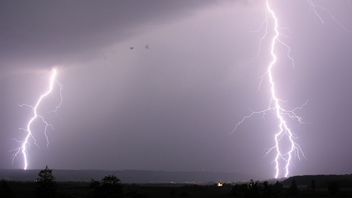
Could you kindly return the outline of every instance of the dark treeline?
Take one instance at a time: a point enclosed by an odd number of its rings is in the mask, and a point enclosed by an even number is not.
[[[323,182],[319,180],[320,177],[309,177],[311,178],[310,182],[298,183],[294,177],[281,182],[278,181],[270,183],[266,181],[262,182],[255,181],[251,180],[251,181],[247,183],[239,184],[232,185],[231,193],[234,197],[253,198],[268,198],[291,197],[352,197],[352,185],[346,185],[350,182],[346,182],[346,180],[340,180],[335,177],[335,180],[323,180]],[[316,178],[318,180],[319,186],[317,186]],[[304,177],[300,177],[301,180]]]
[[[38,176],[34,182],[17,182],[1,180],[0,183],[0,198],[30,197],[43,198],[63,198],[76,197],[109,198],[114,198],[123,197],[122,185],[119,180],[116,176],[110,175],[106,176],[99,181],[92,180],[89,184],[85,183],[71,182],[63,182],[57,183],[52,170],[47,167],[38,173]]]
[[[288,185],[294,180],[301,186],[311,186],[312,182],[313,181],[314,181],[314,185],[318,188],[326,188],[333,183],[334,183],[338,182],[342,189],[343,188],[350,188],[352,185],[352,175],[348,174],[344,175],[313,175],[295,176],[291,177],[284,181],[283,182],[284,185]]]
[[[33,197],[40,198],[77,198],[81,197],[94,198],[142,198],[161,197],[165,198],[170,197],[198,197],[207,198],[205,197],[260,198],[303,197],[352,197],[352,185],[348,186],[345,177],[342,181],[336,177],[320,180],[319,176],[304,178],[306,177],[293,177],[283,181],[260,182],[251,180],[246,183],[241,183],[225,184],[220,186],[213,184],[206,185],[184,184],[122,184],[116,176],[112,175],[108,175],[98,180],[91,180],[91,182],[56,182],[54,174],[52,170],[47,167],[40,171],[35,181],[31,182],[0,181],[0,198],[20,198],[24,197],[29,198]]]

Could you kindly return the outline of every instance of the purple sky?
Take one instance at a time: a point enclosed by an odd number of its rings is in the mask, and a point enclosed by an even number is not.
[[[41,133],[37,135],[41,147],[31,146],[29,168],[41,168],[47,164],[52,168],[69,169],[131,169],[185,171],[214,171],[237,172],[256,178],[267,178],[273,175],[273,154],[264,155],[273,144],[273,135],[276,130],[276,121],[272,115],[256,117],[242,125],[236,133],[231,134],[231,130],[242,117],[254,110],[264,109],[271,102],[265,77],[260,90],[257,89],[270,58],[268,48],[270,35],[263,43],[258,55],[259,40],[265,29],[258,29],[264,21],[265,13],[264,1],[204,0],[178,1],[169,0],[71,1],[66,0],[54,2],[40,1],[36,2],[0,1],[0,168],[22,168],[21,156],[11,163],[12,155],[11,150],[20,146],[14,139],[23,139],[24,133],[17,129],[25,126],[32,112],[17,105],[24,103],[31,105],[46,87],[50,68],[54,65],[61,65],[58,78],[63,85],[63,107],[55,114],[49,114],[48,118],[56,129],[49,131],[50,145],[47,149]],[[296,61],[295,69],[290,65],[284,47],[278,50],[280,60],[274,75],[278,85],[277,91],[286,108],[290,109],[310,101],[300,113],[306,123],[302,125],[290,121],[289,125],[293,128],[307,159],[295,160],[291,170],[292,174],[352,173],[351,144],[352,103],[350,89],[352,82],[352,0],[323,0],[315,2],[329,10],[318,10],[326,23],[321,23],[306,0],[284,1],[272,0],[271,4],[277,13],[284,35],[282,39],[292,47],[292,54]],[[41,110],[46,113],[55,101],[55,97],[50,97]],[[36,124],[35,129],[40,133],[41,126]]]

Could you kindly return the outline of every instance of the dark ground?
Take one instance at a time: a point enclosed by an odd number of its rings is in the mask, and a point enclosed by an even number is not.
[[[115,177],[109,180],[105,180],[86,182],[52,182],[56,185],[51,195],[46,194],[42,197],[58,197],[62,198],[97,197],[101,198],[108,197],[145,198],[190,197],[188,198],[197,197],[207,198],[214,197],[220,198],[223,197],[240,197],[249,198],[260,197],[264,198],[297,197],[352,197],[352,175],[332,175],[328,176],[297,176],[281,181],[258,182],[254,181],[250,181],[246,183],[238,183],[226,184],[219,188],[215,183],[206,185],[165,183],[161,184],[123,184]],[[37,181],[28,182],[8,181],[2,180],[0,183],[0,198],[12,198],[10,197],[23,198],[40,197],[38,192],[41,184]]]
[[[226,185],[222,187],[218,187],[214,185],[167,185],[163,184],[147,185],[140,185],[142,184],[134,185],[122,185],[122,193],[111,197],[152,198],[185,197],[201,197],[205,198],[216,197],[220,198],[223,197],[266,197],[352,197],[352,188],[341,188],[334,195],[326,188],[316,188],[314,191],[308,188],[299,188],[297,194],[291,194],[289,187],[283,189],[281,193],[277,195],[273,194],[267,196],[261,189],[257,193],[245,192],[233,192],[233,185]],[[110,197],[108,196],[97,195],[90,185],[90,183],[68,182],[61,182],[56,184],[57,186],[55,197],[65,198],[82,197]],[[33,182],[7,182],[10,189],[7,195],[2,188],[0,197],[15,197],[22,198],[38,197],[36,192],[37,184]]]

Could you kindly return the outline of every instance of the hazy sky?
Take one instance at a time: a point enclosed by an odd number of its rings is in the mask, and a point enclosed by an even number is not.
[[[57,113],[48,113],[57,100],[57,92],[47,99],[40,110],[56,128],[49,131],[50,147],[46,146],[39,122],[33,127],[40,147],[31,146],[29,150],[29,168],[43,168],[46,164],[53,168],[66,169],[133,169],[183,171],[215,171],[236,172],[256,178],[273,177],[273,153],[265,155],[266,151],[274,144],[273,135],[277,129],[275,118],[270,114],[253,118],[241,126],[235,134],[230,133],[240,119],[252,111],[266,108],[270,101],[267,79],[263,79],[262,86],[258,86],[270,60],[268,48],[272,33],[269,28],[268,37],[260,44],[260,38],[264,33],[265,8],[264,1],[208,0],[175,1],[171,0],[68,1],[8,1],[0,1],[0,168],[21,168],[23,164],[21,155],[12,163],[12,150],[18,147],[25,134],[18,128],[24,128],[31,115],[30,109],[20,108],[19,104],[34,104],[40,93],[46,89],[50,70],[55,65],[59,65],[59,79],[62,85],[63,105]],[[278,85],[277,90],[284,106],[289,109],[308,103],[299,113],[304,118],[305,124],[299,125],[293,121],[289,122],[307,158],[293,161],[292,174],[336,174],[352,172],[351,140],[352,104],[350,87],[352,83],[352,0],[315,0],[324,23],[322,24],[307,0],[282,1],[271,0],[271,4],[277,13],[283,34],[282,40],[291,46],[295,67],[287,60],[285,48],[278,48],[279,61],[274,74]]]

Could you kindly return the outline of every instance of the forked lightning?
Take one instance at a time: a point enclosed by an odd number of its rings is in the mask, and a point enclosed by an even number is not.
[[[61,91],[61,85],[58,83],[57,78],[58,72],[56,68],[53,68],[51,71],[48,87],[46,91],[40,95],[34,106],[28,105],[20,105],[23,106],[29,107],[32,111],[32,116],[27,123],[26,128],[22,130],[25,131],[26,135],[23,141],[21,141],[21,145],[16,151],[14,158],[20,154],[21,152],[23,159],[23,169],[26,170],[28,169],[29,160],[28,149],[31,140],[36,144],[38,143],[37,142],[34,136],[34,132],[32,128],[32,126],[37,120],[41,121],[44,125],[44,130],[43,132],[48,146],[49,142],[49,139],[47,133],[48,128],[52,126],[38,110],[42,103],[53,91],[56,85],[59,89],[59,102],[58,106],[55,107],[54,111],[55,111],[59,108],[60,108],[62,102]]]
[[[267,20],[271,19],[272,22],[266,21],[266,25],[272,24],[272,29],[273,35],[270,43],[269,50],[271,59],[267,66],[266,74],[269,84],[270,88],[271,102],[270,106],[266,109],[259,111],[253,112],[248,115],[243,117],[236,125],[234,129],[235,130],[248,119],[256,115],[261,114],[265,114],[269,112],[274,112],[277,121],[277,125],[278,131],[274,135],[274,145],[269,151],[275,151],[274,164],[275,164],[274,168],[275,170],[274,177],[277,178],[284,177],[288,177],[290,173],[290,169],[292,158],[295,152],[299,156],[300,152],[303,154],[302,150],[295,140],[293,132],[289,126],[287,122],[287,118],[294,119],[300,123],[302,122],[302,118],[296,114],[296,111],[301,109],[305,104],[301,107],[298,107],[292,110],[287,110],[281,105],[281,101],[278,95],[276,88],[276,84],[275,79],[273,74],[275,66],[277,66],[278,58],[276,51],[279,44],[286,48],[288,53],[287,57],[291,62],[294,66],[294,60],[290,54],[291,50],[289,45],[280,40],[280,33],[279,20],[271,6],[269,0],[266,0],[265,4],[267,15],[268,15]],[[283,142],[287,142],[289,145],[282,145]],[[267,36],[268,32],[266,31],[263,39]]]

